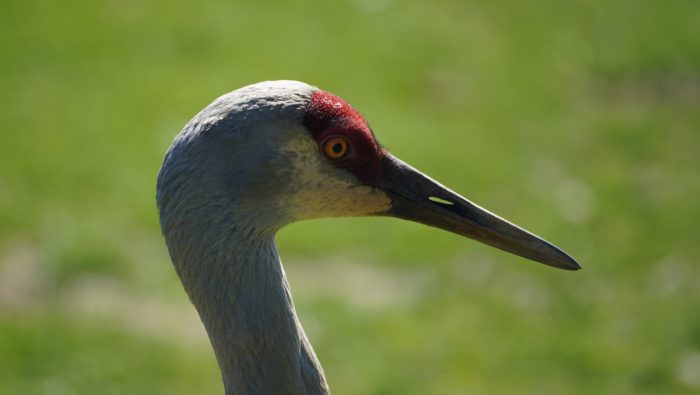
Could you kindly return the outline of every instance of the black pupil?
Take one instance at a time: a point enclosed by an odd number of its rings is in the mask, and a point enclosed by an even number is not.
[[[332,147],[332,151],[337,154],[341,153],[343,149],[343,145],[340,143],[335,143]]]

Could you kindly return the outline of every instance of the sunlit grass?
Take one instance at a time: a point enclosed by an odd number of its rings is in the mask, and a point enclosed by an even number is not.
[[[700,391],[700,269],[700,156],[700,7],[689,1],[643,3],[621,0],[609,2],[373,2],[358,0],[331,3],[133,2],[71,2],[6,1],[0,5],[0,297],[0,394],[165,393],[169,394],[220,393],[221,387],[214,357],[168,259],[159,231],[154,199],[155,176],[168,143],[187,120],[217,96],[248,83],[271,79],[299,79],[341,95],[365,115],[383,144],[393,153],[483,206],[559,244],[583,263],[583,272],[559,272],[428,227],[382,218],[314,220],[292,225],[279,234],[279,244],[301,315],[336,394],[413,394],[492,393],[515,394],[682,394]]]

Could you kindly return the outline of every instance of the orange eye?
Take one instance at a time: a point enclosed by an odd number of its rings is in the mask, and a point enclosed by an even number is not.
[[[330,137],[323,142],[322,146],[322,150],[325,156],[331,159],[340,159],[344,157],[348,154],[349,148],[349,144],[348,140],[343,137]]]

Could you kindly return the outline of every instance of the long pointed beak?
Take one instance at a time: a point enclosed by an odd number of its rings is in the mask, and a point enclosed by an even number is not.
[[[391,216],[421,223],[461,235],[526,258],[554,267],[569,270],[577,270],[581,267],[572,257],[554,245],[539,237],[482,208],[443,186],[426,175],[387,153],[383,163],[383,176],[376,185],[392,198],[392,207],[381,215]]]

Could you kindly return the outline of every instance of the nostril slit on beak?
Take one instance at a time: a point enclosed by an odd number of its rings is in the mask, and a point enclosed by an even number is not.
[[[429,196],[428,199],[433,202],[443,205],[453,206],[455,204],[454,203],[448,200],[433,196]]]

